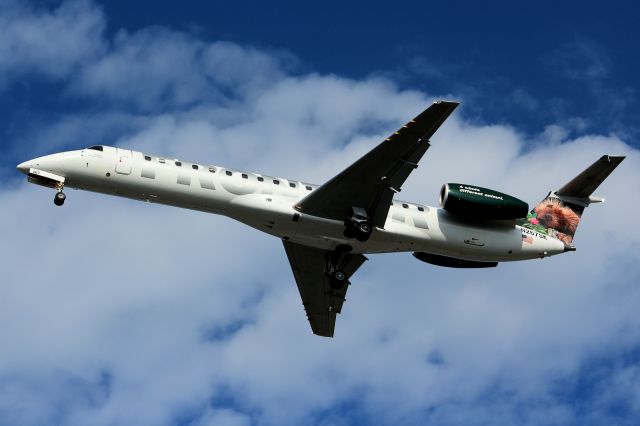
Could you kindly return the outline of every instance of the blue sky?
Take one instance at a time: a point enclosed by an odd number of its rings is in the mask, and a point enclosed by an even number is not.
[[[632,143],[638,139],[638,97],[635,76],[640,64],[634,52],[637,35],[633,2],[623,2],[603,12],[601,2],[547,3],[515,6],[510,2],[496,2],[489,6],[472,2],[432,4],[425,2],[401,2],[392,8],[383,2],[366,4],[327,1],[322,7],[310,9],[297,2],[280,2],[258,5],[247,2],[231,3],[190,2],[177,8],[173,2],[131,2],[111,1],[104,4],[104,33],[107,41],[121,31],[133,32],[152,26],[159,26],[189,33],[203,40],[224,40],[290,55],[286,70],[294,74],[316,72],[357,79],[375,75],[387,76],[400,87],[435,93],[452,94],[469,101],[462,105],[469,117],[480,122],[508,124],[533,135],[546,125],[562,122],[576,134],[604,131],[627,135]],[[14,126],[5,126],[5,132],[28,125],[33,116],[87,107],[83,99],[60,99],[56,96],[59,82],[20,77],[9,89],[0,106],[0,110]],[[94,100],[89,103],[89,108],[111,108]],[[43,7],[54,7],[56,2],[34,2]],[[41,98],[42,93],[54,95]]]
[[[633,424],[640,414],[639,232],[635,225],[640,179],[636,42],[639,36],[632,2],[605,9],[596,3],[479,6],[474,2],[323,5],[185,2],[57,1],[24,2],[0,0],[0,93],[2,226],[0,304],[0,424],[158,424],[162,425],[257,424]],[[435,136],[432,147],[403,189],[402,198],[435,205],[441,183],[460,181],[498,189],[534,203],[605,153],[628,156],[599,191],[608,201],[587,210],[576,237],[577,252],[542,261],[499,265],[494,271],[444,270],[423,264],[407,254],[375,256],[356,274],[333,340],[311,335],[281,242],[221,217],[73,191],[63,209],[54,207],[50,191],[27,184],[14,165],[35,156],[100,143],[319,183],[327,180],[437,98],[459,99],[462,105]]]

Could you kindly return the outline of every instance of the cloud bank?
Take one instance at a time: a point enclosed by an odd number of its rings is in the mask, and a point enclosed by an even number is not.
[[[630,424],[640,415],[638,290],[640,233],[634,225],[640,190],[640,154],[615,135],[586,134],[570,140],[561,125],[551,125],[532,139],[504,125],[477,125],[465,118],[464,104],[433,138],[433,145],[401,193],[401,198],[435,205],[441,183],[458,180],[507,192],[534,203],[607,152],[629,157],[600,189],[608,202],[588,208],[575,239],[578,251],[546,260],[507,264],[485,272],[441,269],[423,264],[406,254],[373,256],[355,277],[333,340],[311,335],[281,242],[222,217],[72,191],[64,208],[54,208],[50,191],[25,183],[12,168],[2,171],[11,181],[3,188],[0,303],[0,424],[238,424],[484,424]],[[155,153],[320,183],[337,173],[437,98],[457,96],[399,89],[390,79],[374,77],[360,80],[300,71],[293,55],[202,38],[160,27],[105,35],[107,17],[91,2],[67,2],[48,10],[6,2],[1,8],[0,74],[8,86],[25,77],[55,82],[59,97],[91,106],[57,113],[7,141],[8,150],[28,157],[103,142]]]

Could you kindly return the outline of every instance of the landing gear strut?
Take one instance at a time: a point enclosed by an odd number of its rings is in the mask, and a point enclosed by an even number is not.
[[[360,207],[352,207],[350,213],[345,220],[344,224],[345,224],[344,236],[348,238],[355,238],[359,241],[363,242],[368,240],[372,230],[372,226],[369,220],[368,215],[365,209]]]
[[[66,196],[62,190],[61,188],[55,195],[54,198],[54,204],[57,206],[62,206],[64,203],[66,199]]]

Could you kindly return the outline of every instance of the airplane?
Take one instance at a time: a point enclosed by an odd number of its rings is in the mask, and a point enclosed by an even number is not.
[[[67,187],[196,210],[226,216],[282,239],[312,332],[316,335],[334,337],[336,315],[341,312],[351,278],[372,253],[411,252],[419,260],[439,266],[459,268],[479,268],[494,267],[500,262],[543,258],[574,250],[572,240],[585,207],[605,200],[591,194],[623,160],[624,156],[604,155],[558,190],[552,191],[530,211],[527,202],[503,193],[471,184],[447,183],[441,187],[439,208],[397,200],[394,197],[430,146],[432,137],[459,103],[441,100],[433,104],[354,163],[322,185],[314,184],[148,154],[123,148],[98,145],[83,149],[47,155],[21,163],[17,167],[32,183],[55,189],[54,204],[61,207],[67,199],[63,189]]]

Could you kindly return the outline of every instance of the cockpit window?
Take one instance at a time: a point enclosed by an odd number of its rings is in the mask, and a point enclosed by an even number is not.
[[[103,146],[95,145],[97,146],[93,146],[86,148],[92,150],[103,151]]]

